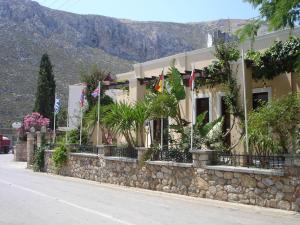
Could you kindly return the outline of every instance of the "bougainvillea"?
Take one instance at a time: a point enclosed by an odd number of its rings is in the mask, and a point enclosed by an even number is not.
[[[35,130],[40,130],[42,126],[48,127],[50,122],[50,120],[48,118],[44,117],[40,114],[37,112],[32,112],[34,113],[25,116],[23,120],[23,126],[25,130],[25,131],[29,131],[32,126],[33,128],[34,126]]]

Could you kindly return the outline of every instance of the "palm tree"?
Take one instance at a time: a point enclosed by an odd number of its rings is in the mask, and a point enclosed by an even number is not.
[[[102,119],[103,124],[110,129],[116,134],[120,134],[124,136],[129,148],[133,148],[136,146],[144,146],[143,136],[144,134],[144,125],[149,116],[149,111],[146,102],[142,101],[135,104],[136,105],[131,105],[127,103],[123,102],[119,103],[114,103],[106,107],[106,111]]]

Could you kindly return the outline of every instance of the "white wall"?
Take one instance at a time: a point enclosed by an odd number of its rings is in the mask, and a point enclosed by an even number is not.
[[[82,91],[82,89],[86,86],[83,84],[77,84],[73,85],[69,85],[69,89],[68,108],[68,113],[69,117],[68,120],[69,124],[69,128],[74,129],[72,128],[77,128],[80,124],[80,99]]]

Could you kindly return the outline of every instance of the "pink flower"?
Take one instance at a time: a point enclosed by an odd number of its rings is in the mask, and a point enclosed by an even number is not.
[[[29,131],[32,126],[33,128],[34,126],[35,130],[40,130],[42,126],[44,126],[48,127],[50,122],[50,120],[48,118],[44,117],[40,114],[37,112],[32,112],[34,113],[25,116],[23,120],[23,126],[25,130],[25,131]]]

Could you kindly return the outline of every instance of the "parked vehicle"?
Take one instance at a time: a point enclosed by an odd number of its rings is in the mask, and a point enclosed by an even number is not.
[[[5,137],[4,136],[0,134],[0,153],[8,154],[10,149],[11,140],[9,138]]]

